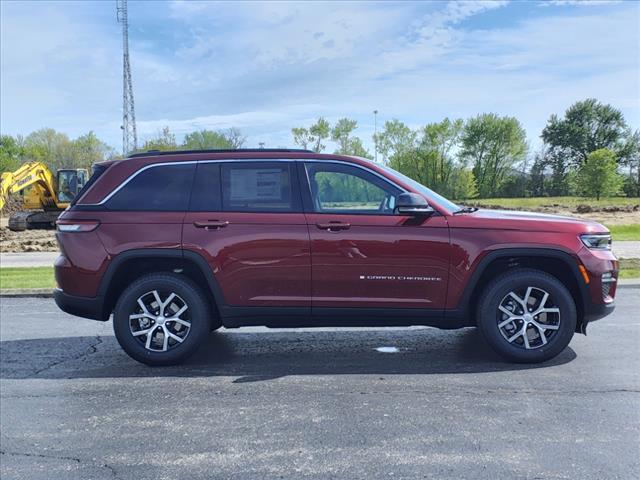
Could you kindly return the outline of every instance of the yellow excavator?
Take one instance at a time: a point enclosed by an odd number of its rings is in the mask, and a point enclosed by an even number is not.
[[[16,213],[10,217],[8,226],[11,231],[22,231],[27,229],[50,228],[55,227],[55,222],[62,211],[67,207],[87,181],[89,172],[85,169],[59,169],[55,176],[47,166],[40,162],[28,162],[21,165],[16,171],[2,173],[0,181],[0,210],[2,210],[12,194],[21,193],[24,210]]]

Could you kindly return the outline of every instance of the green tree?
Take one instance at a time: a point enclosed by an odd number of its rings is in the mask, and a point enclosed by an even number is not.
[[[24,151],[25,159],[40,161],[47,164],[50,169],[54,170],[67,167],[73,162],[73,143],[66,134],[58,132],[50,128],[44,128],[33,132],[26,137],[24,143]]]
[[[582,195],[589,197],[594,197],[598,200],[603,196],[613,196],[618,194],[622,185],[622,177],[618,174],[615,154],[611,150],[605,149],[598,149],[588,155],[586,159],[578,170],[575,179],[576,190]]]
[[[153,150],[168,151],[173,150],[177,150],[177,146],[176,139],[175,135],[171,132],[168,126],[164,126],[162,130],[152,137],[146,140],[142,148],[142,151]]]
[[[577,166],[581,165],[590,153],[603,148],[613,151],[618,157],[622,158],[624,151],[625,143],[628,133],[628,128],[621,111],[610,105],[601,103],[595,99],[590,98],[583,101],[576,102],[567,109],[563,118],[559,118],[555,114],[551,116],[542,132],[542,139],[552,149],[560,150],[567,161]]]
[[[246,138],[238,128],[232,127],[223,132],[223,134],[233,149],[238,149],[243,147],[246,141]]]
[[[383,129],[381,132],[373,136],[374,141],[378,147],[378,151],[386,164],[391,158],[402,153],[415,148],[417,134],[413,131],[405,124],[397,119],[385,122]]]
[[[226,131],[201,130],[192,132],[185,135],[182,147],[191,150],[218,149],[234,149],[241,148],[246,140],[238,129],[233,128]]]
[[[340,118],[331,130],[331,139],[339,145],[338,149],[335,153],[347,155],[350,148],[351,134],[357,127],[357,122],[358,121],[346,118]]]
[[[425,171],[426,179],[426,185],[446,195],[453,193],[453,188],[450,183],[450,178],[454,169],[454,159],[451,153],[459,143],[464,123],[462,119],[452,121],[447,118],[438,123],[431,123],[426,125],[422,130],[422,135],[417,148],[420,155],[425,161],[422,167]]]
[[[307,128],[301,127],[294,127],[291,129],[293,137],[293,140],[296,145],[305,150],[309,148],[309,133]]]
[[[72,154],[69,163],[65,166],[76,168],[85,168],[90,169],[93,164],[103,160],[108,157],[115,155],[114,149],[98,138],[92,130],[86,134],[79,137],[72,141],[72,146],[71,150]]]
[[[72,140],[65,134],[50,128],[44,128],[33,132],[23,139],[21,135],[9,141],[9,137],[2,136],[2,146],[0,146],[0,158],[13,158],[12,163],[2,168],[6,169],[11,165],[15,165],[16,160],[21,163],[27,161],[39,161],[44,163],[54,172],[61,168],[90,168],[93,163],[116,157],[115,150],[97,137],[95,133],[91,131]]]
[[[604,104],[592,98],[574,103],[568,108],[562,118],[554,114],[550,118],[542,132],[541,137],[548,148],[546,162],[552,169],[552,178],[550,189],[551,195],[567,195],[569,187],[568,174],[571,169],[580,167],[590,153],[599,149],[605,148],[613,151],[618,161],[624,165],[632,154],[633,146],[629,141],[631,134],[621,111],[608,104]]]
[[[546,196],[546,169],[547,167],[544,156],[544,152],[539,152],[534,157],[533,163],[529,175],[529,179],[527,188],[531,195],[535,197]]]
[[[363,145],[361,139],[351,135],[357,127],[357,121],[346,118],[340,118],[331,130],[331,139],[338,144],[338,148],[335,152],[336,154],[347,155],[353,155],[363,157],[370,157],[369,153]]]
[[[9,135],[2,135],[0,138],[0,173],[5,172],[11,172],[16,170],[20,164],[25,151],[17,139]]]
[[[476,198],[478,195],[478,191],[474,174],[471,170],[462,166],[461,167],[457,167],[452,170],[450,180],[450,185],[448,195],[452,198],[459,200],[466,200]]]
[[[331,128],[329,122],[321,116],[316,122],[308,128],[300,127],[295,127],[291,129],[294,139],[294,143],[304,149],[310,149],[316,152],[322,152],[327,146],[322,142],[331,137]]]
[[[482,114],[468,120],[465,125],[462,135],[460,156],[462,160],[471,162],[478,187],[479,195],[483,197],[490,197],[496,195],[510,170],[519,162],[525,158],[527,151],[526,134],[518,120],[512,117],[501,117],[493,114]]]
[[[389,159],[389,166],[409,176],[419,182],[447,196],[455,196],[455,186],[451,178],[455,165],[454,157],[452,153],[458,144],[464,121],[445,119],[441,122],[428,124],[417,132],[407,134],[407,130],[401,125],[390,125],[392,131],[396,132],[395,140],[401,140],[393,148],[393,152]],[[380,143],[385,142],[384,137]],[[384,129],[383,134],[388,130]]]
[[[624,189],[626,194],[631,197],[640,197],[640,130],[637,130],[628,136],[625,148],[625,159],[623,163],[628,169],[628,173],[625,180]]]

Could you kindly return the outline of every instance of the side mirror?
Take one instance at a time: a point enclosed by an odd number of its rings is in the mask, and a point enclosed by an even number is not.
[[[433,214],[434,212],[433,208],[429,206],[428,202],[420,195],[413,193],[402,193],[397,197],[396,202],[395,213],[399,215],[420,216],[428,216]]]

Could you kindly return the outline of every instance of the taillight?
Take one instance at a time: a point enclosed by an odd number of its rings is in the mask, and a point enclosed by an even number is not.
[[[57,224],[57,228],[59,232],[67,233],[71,233],[88,232],[95,230],[99,225],[100,221],[89,220],[91,221],[68,221],[64,222],[58,221]]]

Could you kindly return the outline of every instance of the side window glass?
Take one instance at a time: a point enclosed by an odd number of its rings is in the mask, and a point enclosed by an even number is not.
[[[359,168],[346,165],[316,162],[305,165],[310,185],[311,193],[315,211],[319,213],[386,214],[393,214],[396,196],[401,193],[399,189],[373,174]]]
[[[222,211],[221,183],[220,178],[220,164],[216,163],[199,163],[197,167],[196,176],[191,194],[190,211],[202,212],[211,211]]]
[[[294,188],[293,163],[289,162],[231,162],[222,164],[222,199],[224,211],[243,212],[297,212],[301,211],[298,191]]]
[[[182,165],[160,165],[152,167],[140,172],[127,183],[110,199],[106,203],[107,210],[128,211],[186,211],[195,168],[195,164],[184,164]]]

